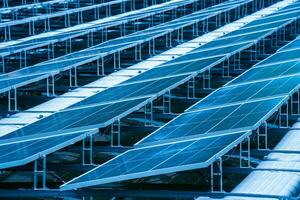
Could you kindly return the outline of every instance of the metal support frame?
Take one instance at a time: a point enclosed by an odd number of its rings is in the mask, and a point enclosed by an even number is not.
[[[278,31],[276,31],[275,34],[272,34],[270,39],[271,41],[271,47],[278,47]]]
[[[2,72],[3,73],[5,73],[6,69],[5,64],[5,58],[3,55],[1,58]]]
[[[257,128],[256,133],[257,131],[257,149],[260,150],[267,150],[268,148],[268,128],[266,120],[261,126]]]
[[[106,17],[112,16],[111,15],[111,6],[109,3],[106,7]]]
[[[51,31],[50,18],[49,17],[45,19],[44,22],[44,31],[46,32]],[[68,14],[67,16],[69,16]],[[69,25],[70,27],[70,24]]]
[[[202,30],[203,33],[208,33],[208,19],[207,19],[203,21],[202,24],[203,29]]]
[[[253,61],[257,62],[258,60],[258,53],[257,44],[253,44],[255,45],[251,46],[250,53],[250,60]]]
[[[46,166],[46,155],[43,156],[39,159],[35,160],[34,163],[34,190],[43,189],[47,189],[46,186],[47,171]],[[39,175],[42,175],[42,187],[39,187],[38,181],[39,177]],[[41,159],[42,159],[42,169],[39,169],[39,162],[37,162]]]
[[[69,72],[69,83],[70,87],[76,87],[78,86],[77,77],[77,67],[74,67],[70,69]]]
[[[50,75],[52,76],[47,77],[46,82],[47,80],[47,89],[46,93],[47,91],[47,95],[48,97],[51,96],[55,96],[55,79],[54,75]]]
[[[152,56],[156,54],[155,51],[155,38],[151,40],[150,39],[148,43],[149,49],[149,55]]]
[[[196,86],[194,85],[196,85],[195,81],[195,77],[193,77],[193,78],[187,81],[187,98],[190,99],[196,98],[194,97],[196,96],[195,93]]]
[[[287,42],[286,37],[286,27],[284,27],[280,29],[279,32],[279,41],[282,42]]]
[[[8,7],[8,0],[3,0],[3,8]]]
[[[215,162],[211,164],[211,192],[222,192],[223,190],[223,176],[222,163],[222,159],[220,156]],[[220,188],[216,189],[215,180],[216,179],[218,179],[219,183],[218,185],[219,187]]]
[[[70,14],[68,13],[66,13],[64,18],[65,20],[65,27],[70,27],[71,23],[70,22]]]
[[[145,120],[144,125],[147,126],[152,126],[153,124],[153,101],[152,101],[148,103],[147,103],[144,108]]]
[[[279,128],[288,128],[289,126],[289,103],[286,103],[280,107],[278,112],[279,120],[278,124]]]
[[[266,50],[265,45],[266,47],[265,42],[265,38],[261,40],[258,44],[259,48],[258,49],[258,53],[261,55],[266,55]]]
[[[202,75],[203,83],[203,89],[211,89],[211,76],[210,69],[209,69],[205,71],[204,71]]]
[[[115,71],[117,69],[121,69],[121,60],[120,51],[117,52],[113,54],[114,67]]]
[[[5,36],[4,41],[10,41],[11,39],[11,29],[10,25],[9,25],[5,27],[4,30],[4,38]]]
[[[235,54],[233,56],[234,63],[233,61],[234,65],[234,70],[240,70],[241,68],[241,52],[239,52]]]
[[[126,34],[126,23],[122,23],[119,25],[120,33],[120,37],[127,35]]]
[[[163,114],[168,114],[172,113],[171,110],[171,92],[170,91],[166,92],[165,95],[164,93],[162,97],[163,99]]]
[[[120,131],[121,127],[121,123],[119,118],[118,120],[117,120],[111,124],[111,147],[117,146],[121,146],[121,137],[120,139],[121,129]],[[117,145],[114,145],[114,135],[117,135]]]
[[[66,54],[71,53],[72,53],[72,39],[70,38],[71,39],[67,39],[65,42],[65,52]]]
[[[293,94],[292,95],[290,99],[290,103],[291,115],[299,115],[300,113],[300,91],[298,90]]]
[[[141,44],[137,44],[135,47],[135,60],[142,60],[142,49],[141,51],[142,45]]]
[[[35,21],[29,21],[28,25],[29,27],[28,32],[29,30],[28,34],[31,35],[35,35]]]
[[[240,142],[240,168],[247,168],[251,167],[250,152],[250,140],[249,136],[247,137],[246,137],[244,141]],[[247,146],[246,147],[246,148],[243,147]]]
[[[26,67],[27,67],[27,52],[25,49],[24,51],[20,51],[20,57],[19,61],[20,69],[24,67]],[[24,61],[24,66],[23,65],[23,59]]]
[[[199,36],[199,23],[194,23],[196,24],[193,24],[192,30],[193,34],[193,36]]]
[[[104,57],[100,57],[102,58],[97,59],[97,67],[96,65],[97,69],[97,76],[104,76],[105,75],[104,62]]]
[[[223,78],[226,77],[230,77],[230,58],[227,58],[224,62],[223,60],[222,67],[222,74]]]
[[[8,91],[8,111],[18,111],[17,106],[18,102],[17,104],[17,88],[14,88]]]
[[[171,47],[172,47],[172,32],[169,32],[169,34],[166,34],[166,40],[165,38],[166,48]]]
[[[82,141],[82,165],[92,165],[93,163],[93,136],[91,135],[90,134],[89,138],[84,138]],[[88,155],[88,162],[86,162],[86,152]],[[89,144],[87,146],[86,143],[88,140]]]
[[[135,10],[136,8],[135,4],[135,0],[134,1],[130,1],[131,4],[130,5],[131,10]]]
[[[56,56],[55,55],[54,43],[52,43],[48,45],[48,60],[52,59]]]

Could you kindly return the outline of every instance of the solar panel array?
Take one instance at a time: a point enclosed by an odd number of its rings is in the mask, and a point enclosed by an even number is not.
[[[10,168],[28,164],[34,161],[34,189],[38,189],[41,176],[42,194],[46,188],[47,175],[46,156],[78,142],[82,142],[82,164],[85,165],[86,154],[88,150],[91,165],[96,154],[93,145],[95,134],[97,142],[109,141],[105,131],[111,131],[110,143],[113,147],[114,124],[118,121],[118,145],[120,145],[120,119],[125,118],[124,128],[130,133],[141,127],[127,128],[127,124],[147,122],[147,106],[151,104],[151,119],[153,115],[153,103],[159,103],[163,96],[163,108],[157,107],[155,113],[164,119],[150,123],[165,124],[128,149],[117,146],[123,153],[62,185],[59,190],[49,190],[45,192],[61,192],[67,190],[76,190],[76,195],[81,195],[77,189],[154,176],[211,167],[211,186],[214,191],[214,176],[222,176],[222,168],[220,173],[214,173],[214,161],[222,162],[220,158],[239,145],[241,166],[243,150],[243,142],[272,117],[281,112],[281,107],[288,104],[296,91],[299,97],[300,81],[300,36],[280,49],[274,54],[253,66],[234,79],[224,77],[226,62],[229,76],[231,67],[236,70],[236,59],[230,67],[230,61],[237,56],[240,64],[242,54],[251,52],[251,56],[262,45],[265,49],[265,43],[282,34],[296,38],[291,31],[299,32],[300,0],[287,0],[283,7],[273,7],[259,17],[257,13],[248,17],[248,12],[255,12],[265,6],[274,4],[281,0],[215,0],[211,1],[188,0],[147,0],[102,0],[84,1],[55,0],[43,1],[27,0],[17,1],[3,0],[3,6],[0,10],[0,55],[0,66],[3,72],[0,76],[0,94],[8,97],[8,111],[12,112],[11,105],[17,110],[17,90],[27,91],[31,84],[47,79],[47,98],[52,87],[54,96],[54,82],[65,84],[65,72],[69,70],[70,88],[77,87],[77,70],[88,71],[88,80],[105,74],[105,70],[120,71],[124,76],[108,87],[100,85],[102,79],[82,87],[82,93],[74,95],[74,90],[62,95],[74,100],[57,109],[39,111],[47,104],[22,112],[18,119],[8,115],[0,124],[4,127],[9,125],[18,126],[14,131],[9,130],[0,136],[0,169],[11,170]],[[176,100],[193,105],[167,123],[164,122],[172,116],[159,113],[164,111],[164,97],[171,94],[171,90],[180,93],[186,89],[189,97],[189,84],[191,80],[203,80],[204,86],[207,71],[210,78],[214,78],[216,72],[218,79],[217,85],[226,81],[225,85],[216,90],[201,88],[210,94],[196,103],[194,99],[184,99],[175,95]],[[142,52],[150,56],[155,55],[155,45],[171,49],[176,37],[176,45],[184,42],[184,34],[191,34],[194,38],[206,33],[221,26],[244,16],[244,25],[242,20],[203,36],[210,41],[204,43],[194,40],[163,53],[159,58],[172,57],[169,61],[159,62],[157,57],[148,60],[156,62],[155,67],[140,68],[143,62],[130,73],[121,69],[124,54],[130,54],[130,64],[134,61],[142,60]],[[28,123],[23,117],[27,114],[37,117]],[[58,46],[60,57],[55,58],[54,51]],[[60,175],[50,172],[53,177],[61,181]],[[145,120],[138,117],[143,108]],[[155,127],[143,127],[143,131],[147,132]],[[97,68],[97,76],[89,71]],[[188,50],[188,45],[192,45],[194,50]],[[250,163],[250,144],[248,144],[249,158]],[[12,1],[15,7],[8,6]],[[71,81],[76,78],[74,87]],[[225,28],[230,27],[234,29],[229,31]],[[221,37],[220,30],[225,31]],[[112,74],[111,80],[117,77]],[[128,65],[126,57],[124,65]],[[173,56],[179,50],[179,55]],[[59,76],[60,81],[54,79]],[[85,92],[90,94],[81,96]],[[20,27],[25,29],[19,32]],[[38,162],[43,159],[42,165]],[[238,74],[243,70],[239,68]]]
[[[276,22],[271,29],[269,26],[265,31],[262,24],[271,22],[280,15],[281,17],[281,26],[293,21],[299,12],[300,3],[295,3],[294,5],[278,11],[274,14],[261,19],[261,23],[257,22],[253,25],[251,22],[241,30],[250,28],[254,26],[258,29],[252,31],[255,33],[260,29],[260,37],[256,36],[252,37],[253,34],[247,34],[248,38],[243,34],[236,34],[232,33],[212,42],[216,44],[212,49],[209,44],[201,46],[194,51],[184,56],[173,61],[144,73],[124,83],[108,89],[66,109],[36,122],[9,134],[1,137],[0,145],[5,146],[28,141],[32,141],[50,137],[62,136],[66,133],[74,133],[83,132],[84,135],[89,129],[93,134],[95,129],[107,126],[119,118],[139,109],[145,105],[151,100],[171,89],[185,82],[196,74],[212,67],[226,59],[230,55],[240,50],[248,48],[252,44],[276,31],[280,27]],[[239,49],[231,48],[221,48],[224,52],[220,52],[220,47],[224,45],[224,39],[228,45],[228,40],[232,41],[232,46],[237,47],[236,43],[244,43]],[[9,166],[5,161],[0,165],[2,169]],[[272,100],[272,103],[277,104],[281,102],[281,99]],[[214,57],[205,58],[210,50]],[[184,59],[184,57],[190,58],[191,55],[198,59]],[[69,144],[79,140],[69,140]],[[23,148],[20,154],[27,150]],[[224,3],[226,8],[229,3]],[[19,163],[25,163],[22,159]],[[188,60],[183,63],[182,60]],[[23,70],[32,70],[30,68]],[[264,102],[258,102],[257,105]],[[216,131],[222,128],[216,128]],[[230,53],[229,49],[233,50]]]
[[[208,166],[219,157],[223,155],[248,136],[251,132],[259,126],[280,108],[289,98],[292,93],[299,89],[300,81],[300,77],[297,70],[289,70],[299,64],[299,49],[295,48],[294,43],[298,43],[300,39],[296,39],[288,45],[280,50],[272,56],[259,63],[229,83],[214,92],[190,108],[170,122],[136,144],[134,149],[127,152],[74,179],[60,188],[64,190],[79,188],[150,176],[200,168]],[[195,52],[202,48],[207,49],[206,46],[213,48],[218,44],[225,46],[236,45],[232,40],[250,46],[247,42],[252,41],[267,34],[261,25],[262,30],[255,33],[249,33],[244,36],[235,36],[235,32],[198,48]],[[284,17],[291,15],[289,10],[300,4],[296,3],[290,7],[276,13],[269,17],[263,18],[261,22],[275,22],[271,18],[290,20]],[[253,23],[250,23],[244,29],[246,29],[250,26],[260,24],[260,19]],[[217,51],[228,51],[224,47]],[[282,24],[286,24],[286,20],[282,20]],[[298,17],[299,13],[292,17],[293,18]],[[269,73],[276,70],[279,73]],[[268,31],[273,32],[275,28]],[[242,28],[241,30],[237,32],[243,32]],[[208,152],[214,152],[212,155]],[[293,11],[297,12],[297,8]]]
[[[119,38],[111,40],[84,50],[76,52],[44,62],[36,64],[36,65],[11,72],[0,76],[0,92],[8,91],[12,88],[23,86],[46,78],[51,75],[53,75],[63,71],[69,70],[75,67],[95,61],[109,55],[112,55],[126,49],[128,49],[162,36],[169,34],[169,33],[198,22],[204,21],[209,18],[223,12],[227,12],[234,9],[242,4],[245,4],[252,1],[248,0],[241,0],[239,5],[237,2],[229,1],[191,14],[151,28]]]
[[[142,19],[148,16],[153,16],[153,15],[162,13],[196,2],[195,0],[184,1],[180,0],[181,1],[168,1],[164,4],[160,4],[156,6],[147,7],[143,9],[127,12],[124,14],[115,16],[111,16],[106,18],[93,21],[62,29],[52,31],[49,33],[45,33],[39,34],[34,37],[30,37],[5,43],[1,45],[0,55],[4,56],[23,51],[32,49],[54,43],[59,41],[63,41],[87,34],[97,31],[101,30],[105,30],[109,28],[118,26]],[[120,2],[119,0],[116,1]]]
[[[74,105],[74,107],[69,108],[45,118],[11,133],[1,137],[0,146],[9,149],[17,143],[24,147],[16,151],[21,156],[17,158],[8,156],[0,165],[0,169],[24,164],[35,159],[37,155],[41,155],[46,152],[49,152],[49,146],[45,145],[43,150],[40,148],[36,149],[32,148],[32,144],[44,139],[45,144],[52,145],[51,149],[62,148],[80,140],[82,138],[94,134],[97,128],[104,127],[111,124],[115,120],[141,108],[151,100],[173,87],[188,80],[188,75],[178,75],[180,76],[168,77],[151,81],[139,82],[132,84],[130,83],[110,88],[96,96],[83,102],[82,105]],[[146,31],[141,31],[141,36],[137,34],[126,36],[121,39],[112,40],[95,47],[65,56],[65,59],[60,58],[38,65],[38,67],[30,67],[15,71],[1,76],[4,77],[4,86],[13,87],[12,83],[17,85],[19,82],[37,81],[33,79],[48,75],[44,74],[49,71],[48,67],[52,68],[49,72],[54,73],[53,68],[62,68],[69,67],[73,63],[78,64],[79,60],[86,60],[94,59],[99,56],[99,52],[109,52],[115,48],[119,49],[121,45],[126,46],[129,38],[133,38],[135,43],[141,42],[141,40],[145,40],[145,34],[154,34],[154,36],[158,36],[171,30],[190,24],[191,19],[198,21],[203,19],[198,16],[214,16],[220,12],[227,11],[246,4],[252,1],[244,0],[238,4],[234,1],[229,1],[215,6],[172,21],[160,26]],[[115,43],[120,40],[124,42],[119,45],[115,46],[107,46]],[[88,102],[97,100],[97,103],[90,105],[83,105]],[[59,138],[54,141],[60,141],[60,143],[51,142],[50,138]],[[15,75],[19,78],[14,79],[10,78]],[[172,27],[169,29],[161,29],[165,27]],[[65,137],[66,133],[70,136]]]

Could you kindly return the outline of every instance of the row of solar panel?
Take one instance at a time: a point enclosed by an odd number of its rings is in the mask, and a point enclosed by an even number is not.
[[[37,130],[44,130],[40,127],[51,127],[47,131],[43,131],[39,133],[40,138],[54,137],[60,134],[58,133],[63,133],[63,126],[53,128],[60,131],[56,132],[52,132],[52,125],[55,124],[55,119],[59,119],[61,120],[66,118],[70,118],[75,116],[74,112],[80,112],[84,111],[87,117],[84,121],[85,125],[91,124],[87,118],[95,120],[93,113],[96,113],[97,116],[99,116],[99,109],[93,106],[100,106],[102,105],[90,105],[89,113],[85,111],[85,107],[78,108],[70,110],[65,112],[69,112],[67,117],[63,117],[59,116],[59,114],[52,117],[52,120],[47,121],[48,117],[32,125],[30,125],[19,131],[13,133],[10,137],[10,135],[4,137],[0,146],[7,148],[11,145],[15,145],[15,144],[20,142],[21,140],[26,141],[30,140],[32,142],[38,140],[37,135],[35,134]],[[120,113],[118,110],[118,105],[122,108],[121,104],[115,104],[110,106],[117,106],[115,107],[109,107],[108,112],[110,112],[112,115],[105,119],[112,119],[122,113],[127,111],[120,109]],[[130,101],[132,105],[126,105],[127,109],[134,107],[139,104],[139,100],[144,103],[147,101],[144,99],[139,99],[135,100],[127,100]],[[73,129],[76,125],[72,127],[73,124],[76,124],[76,120],[78,122],[78,118],[77,120],[73,118],[72,121],[69,121],[64,124],[68,129],[66,130],[75,130]],[[35,155],[38,153],[35,148],[23,148],[22,152],[30,152],[30,154]],[[80,128],[82,131],[82,128],[86,129],[93,128],[96,122],[92,122],[92,126],[88,126],[82,127],[83,123]],[[1,164],[2,167],[6,167],[10,166],[8,161]],[[103,106],[100,110],[101,110],[101,114],[104,113]],[[16,138],[15,135],[21,136],[20,138]],[[101,119],[97,118],[98,124]],[[23,158],[22,162],[17,163],[25,163]],[[166,79],[166,83],[171,79]],[[30,134],[34,134],[32,138]],[[37,124],[39,128],[36,127]],[[20,151],[20,156],[22,154]],[[80,122],[82,119],[79,119]],[[15,161],[17,160],[12,160]]]
[[[148,103],[144,99],[154,98],[157,95],[175,87],[190,78],[193,73],[198,71],[202,68],[214,66],[216,63],[220,62],[227,57],[223,55],[212,59],[208,59],[206,63],[202,61],[194,63],[192,60],[193,67],[192,69],[189,63],[188,68],[181,64],[176,65],[177,71],[171,66],[155,68],[137,76],[137,78],[146,76],[151,78],[136,82],[134,78],[126,84],[121,84],[103,91],[74,105],[63,111],[41,120],[31,125],[25,127],[2,138],[12,138],[31,135],[35,136],[38,134],[66,130],[73,131],[77,129],[82,129],[83,127],[90,127],[94,128],[94,126],[103,127],[110,120],[114,119],[119,116],[119,104],[124,104],[127,102],[132,102],[131,106],[127,105],[125,106],[129,109],[138,109],[136,105]],[[75,112],[78,113],[80,112],[96,120],[91,120],[85,123],[82,123],[84,119],[80,118],[76,118]],[[115,116],[105,115],[103,107],[109,107],[110,110],[115,110]],[[160,74],[164,73],[167,76],[164,78],[160,78],[157,73],[151,73],[156,71],[158,69],[163,69]],[[97,116],[98,110],[101,110],[102,116]],[[220,51],[217,49],[212,49],[212,51]],[[57,123],[57,119],[61,121],[61,123]],[[49,124],[56,124],[50,127]],[[186,70],[183,74],[182,70]],[[38,125],[39,129],[35,129]],[[68,123],[73,122],[72,125]],[[105,111],[109,113],[109,110]],[[34,129],[39,131],[33,131]]]
[[[62,190],[66,190],[115,182],[137,178],[169,173],[173,171],[180,171],[204,168],[208,166],[217,158],[222,155],[222,151],[228,151],[228,146],[232,145],[236,145],[249,133],[243,132],[236,133],[199,139],[187,140],[179,141],[175,143],[169,143],[157,146],[153,146],[149,147],[130,150],[118,156],[104,164],[75,179],[61,187]]]
[[[188,5],[197,0],[190,0],[188,1],[182,0],[178,1],[171,1],[167,3],[157,6],[148,7],[144,9],[134,11],[124,14],[98,20],[67,28],[49,32],[50,33],[45,34],[41,34],[34,37],[18,40],[15,42],[11,42],[0,45],[0,55],[3,56],[8,55],[22,51],[35,48],[49,44],[59,41],[63,41],[67,39],[73,38],[84,35],[97,30],[104,30],[108,28],[117,26],[121,25],[125,23],[135,21],[156,14],[165,12],[184,5]]]
[[[124,6],[124,3],[132,1],[130,0],[113,0],[102,3],[94,4],[89,6],[85,6],[77,8],[63,10],[59,10],[55,12],[54,11],[53,9],[51,13],[49,13],[40,15],[32,16],[16,20],[9,21],[0,23],[0,28],[9,27],[17,25],[25,24],[30,22],[36,22],[40,20],[47,20],[52,18],[61,17],[75,13],[81,13],[85,11],[94,11],[94,9],[104,8],[113,6],[114,5],[120,5],[120,7]]]
[[[0,91],[10,90],[11,88],[17,86],[8,84],[13,83],[18,85],[22,84],[27,84],[34,81],[35,83],[37,78],[33,79],[32,75],[33,76],[37,74],[41,76],[40,80],[44,79],[45,75],[53,74],[70,69],[73,67],[94,61],[102,57],[121,51],[121,50],[136,46],[136,45],[160,36],[160,35],[167,34],[171,31],[178,29],[182,26],[187,26],[191,23],[191,19],[189,17],[184,20],[183,24],[178,24],[176,19],[163,25],[151,28],[151,32],[144,34],[143,35],[144,31],[140,31],[137,33],[112,40],[90,48],[77,52],[73,53],[35,65],[34,66],[25,68],[6,74],[0,76]],[[229,1],[204,10],[199,11],[195,17],[193,14],[193,20],[202,21],[209,17],[216,15],[223,9],[223,12],[234,9],[236,7],[240,5],[235,2]],[[240,3],[245,4],[250,0],[241,0]],[[174,29],[166,29],[165,26],[169,26],[171,24]],[[198,16],[204,16],[201,18]],[[201,13],[205,13],[204,15]]]
[[[237,94],[235,86],[227,86],[221,88],[198,103],[186,112],[173,120],[140,142],[135,146],[137,149],[127,152],[83,175],[62,186],[61,189],[65,190],[91,186],[136,178],[187,170],[208,166],[208,160],[213,160],[220,155],[220,152],[225,153],[240,141],[244,139],[248,133],[273,114],[288,98],[291,93],[296,89],[300,83],[300,78],[290,77],[286,79],[283,77],[275,81],[281,80],[276,83],[284,87],[274,88],[275,83],[270,80],[263,81],[262,85],[253,86],[252,90],[246,89],[240,89]],[[218,151],[210,150],[214,153],[206,152],[207,157],[203,160],[203,154],[196,154],[207,148],[203,146],[190,154],[184,154],[185,146],[180,151],[176,151],[176,145],[180,145],[185,141],[194,141],[201,140],[209,146],[216,141],[216,148],[222,136],[225,143]],[[212,97],[220,91],[234,88],[232,92],[226,91],[221,94],[228,93],[229,97],[232,93],[240,98],[230,103],[215,104],[205,100]],[[160,154],[164,155],[164,148],[170,145],[175,145],[169,149],[169,153],[162,160]],[[240,132],[240,139],[232,137],[232,133]],[[220,101],[227,98],[219,96],[213,99]],[[144,167],[146,162],[151,164],[149,168]],[[212,142],[205,137],[213,137]],[[211,103],[202,106],[202,102]],[[138,157],[136,161],[132,153]],[[274,55],[271,59],[275,58],[279,53]],[[113,174],[109,169],[115,169]],[[190,157],[193,162],[186,162],[186,160],[190,161]],[[266,89],[263,93],[260,89]],[[138,158],[150,158],[143,160]],[[256,67],[265,62],[266,60],[256,66]],[[202,109],[196,108],[201,105]],[[269,90],[264,88],[269,86]],[[131,156],[132,160],[128,157]],[[274,93],[280,93],[279,95]]]
[[[76,128],[77,126],[73,118],[70,122],[70,118],[69,113],[72,116],[81,116],[86,115],[86,118],[77,119],[77,123],[82,120],[90,121],[88,118],[95,120],[94,115],[91,113],[88,114],[87,112],[95,111],[94,114],[101,118],[96,119],[97,121],[101,119],[103,123],[107,120],[111,120],[121,114],[125,114],[127,112],[131,112],[134,107],[141,107],[140,102],[145,103],[148,98],[136,98],[116,103],[118,102],[112,102],[100,105],[96,105],[96,107],[91,107],[91,109],[86,110],[86,108],[67,111],[61,116],[56,115],[51,118],[46,118],[37,123],[24,127],[25,128],[3,137],[2,138],[0,146],[4,149],[9,149],[16,144],[23,147],[18,151],[18,157],[8,156],[0,164],[0,168],[5,168],[13,166],[25,164],[25,163],[35,159],[37,156],[42,155],[46,152],[48,152],[49,147],[52,146],[51,150],[56,148],[69,145],[77,141],[78,132],[70,132],[69,128],[67,133],[63,131],[63,127]],[[163,88],[168,86],[161,81],[157,84],[158,88],[153,88],[153,92],[162,90]],[[44,149],[34,147],[33,143],[38,143],[40,140],[45,143]],[[94,131],[91,126],[89,126],[84,122],[88,127],[84,127],[80,126],[80,130],[85,129],[89,133]],[[182,77],[175,77],[173,79],[164,80],[169,83],[176,82]],[[52,138],[55,142],[56,138],[61,138],[60,143],[52,143]],[[86,135],[86,133],[79,131],[79,136],[80,134]],[[41,130],[37,137],[36,130]],[[97,123],[94,121],[92,126]],[[68,134],[67,138],[63,137]],[[60,129],[60,133],[56,131]],[[73,114],[75,110],[76,115]],[[102,115],[99,115],[100,111]],[[45,129],[47,126],[49,129]],[[56,132],[52,132],[54,129]],[[68,121],[63,122],[64,120]]]
[[[235,129],[240,130],[251,128],[252,129],[261,121],[266,119],[270,112],[277,109],[287,97],[299,88],[300,82],[299,69],[299,49],[294,49],[288,50],[289,46],[285,46],[284,51],[280,51],[259,63],[255,66],[223,87],[217,90],[198,103],[188,109],[186,113],[175,120],[162,129],[163,131],[159,130],[146,138],[139,143],[145,145],[145,143],[150,143],[148,145],[159,142],[160,143],[171,140],[178,139],[178,137],[200,137],[204,133],[210,133],[229,130],[235,131]],[[184,126],[189,127],[189,123],[200,124],[196,129],[190,130]],[[264,108],[256,107],[257,102],[262,102]],[[291,49],[293,46],[293,42],[297,43],[299,39],[297,39],[290,44]],[[208,120],[213,118],[216,122],[213,123]],[[219,118],[217,118],[219,111],[222,113]],[[288,64],[284,62],[289,60]],[[266,66],[266,63],[271,64]],[[247,108],[245,112],[244,107]],[[190,131],[183,131],[185,129]]]

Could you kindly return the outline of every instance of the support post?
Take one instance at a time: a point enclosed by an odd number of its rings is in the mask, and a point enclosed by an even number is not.
[[[222,192],[223,190],[223,179],[222,162],[222,158],[218,158],[215,162],[211,164],[211,192]],[[219,182],[218,186],[219,186],[217,190],[217,187],[215,185],[215,180],[216,178]]]
[[[102,58],[97,59],[97,76],[104,76],[105,75],[104,64],[104,57],[100,57]]]
[[[77,69],[75,66],[73,69],[72,67],[69,71],[69,81],[70,87],[76,87],[78,86],[77,81]]]
[[[50,75],[52,76],[47,77],[46,82],[47,80],[47,95],[48,97],[53,96],[55,96],[55,79],[54,75]]]
[[[91,134],[88,138],[84,138],[82,141],[82,165],[92,165],[93,163],[93,137]],[[89,155],[88,160],[88,162],[86,162],[86,152]],[[89,143],[87,146],[86,143],[88,140],[89,142]]]
[[[195,98],[195,77],[194,77],[188,81],[187,84],[187,97],[188,99],[192,99]]]
[[[245,140],[240,143],[240,168],[249,168],[251,166],[250,153],[250,140],[249,136],[245,138]]]
[[[257,146],[258,150],[264,150],[268,149],[268,130],[267,123],[266,121],[256,130],[257,132]]]
[[[163,95],[163,114],[170,114],[171,112],[171,92],[169,91],[164,94]]]
[[[230,59],[228,58],[224,61],[223,62],[222,73],[223,77],[229,77],[230,75]]]
[[[211,80],[210,69],[209,69],[203,72],[203,89],[211,89]]]
[[[17,104],[17,88],[13,88],[13,89],[8,91],[8,111],[10,112],[14,111],[18,111],[17,106],[18,102]]]
[[[298,89],[291,97],[290,101],[291,105],[291,115],[299,115],[300,113],[300,93]]]
[[[47,171],[46,164],[46,155],[43,155],[45,156],[41,156],[43,157],[34,161],[34,190],[43,189],[47,189],[46,186]],[[42,185],[43,186],[39,187],[39,182],[38,180],[40,175],[42,175]],[[40,165],[39,167],[39,160],[42,159],[42,164],[41,169],[39,169]]]
[[[152,126],[153,124],[153,103],[152,101],[148,103],[147,103],[144,108],[145,120],[145,121],[144,125],[147,126]]]
[[[279,128],[288,128],[289,126],[289,112],[288,114],[289,107],[289,103],[287,103],[283,105],[279,108]]]
[[[117,146],[121,146],[120,139],[121,141],[120,134],[120,130],[121,126],[120,119],[116,120],[113,124],[112,122],[111,129],[111,147],[115,146],[114,143],[114,135],[117,135]]]

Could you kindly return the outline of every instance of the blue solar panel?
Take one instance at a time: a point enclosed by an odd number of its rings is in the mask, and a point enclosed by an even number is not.
[[[152,97],[173,86],[181,82],[190,76],[187,75],[181,75],[177,76],[158,79],[142,81],[141,82],[125,83],[110,88],[92,96],[92,97],[86,99],[78,103],[71,106],[70,108],[72,108],[84,105],[98,104],[108,102],[123,100],[134,98],[148,97],[148,98]]]
[[[208,108],[211,106],[220,106],[235,103],[253,100],[256,99],[268,98],[273,97],[287,95],[291,93],[295,89],[299,87],[300,83],[300,76],[293,76],[291,77],[285,77],[272,80],[268,80],[257,82],[252,82],[239,85],[234,85],[226,87],[222,87],[212,94],[205,98],[197,104],[193,106],[191,110],[196,109],[203,109]]]
[[[88,173],[77,178],[62,186],[61,189],[65,190],[102,184],[118,181],[127,180],[161,174],[165,174],[185,170],[189,170],[201,168],[209,166],[220,154],[229,151],[232,146],[237,145],[247,133],[245,132],[240,132],[228,135],[214,136],[195,140],[179,141],[175,143],[165,144],[158,146],[152,146],[144,148],[133,149],[99,166]]]
[[[121,115],[131,111],[132,112],[143,106],[139,104],[145,104],[147,99],[148,98],[141,98],[137,99],[129,100],[118,102],[112,102],[107,104],[88,106],[90,107],[83,107],[76,109],[71,109],[56,113],[48,117],[29,125],[9,134],[2,136],[0,140],[0,144],[7,142],[7,139],[16,140],[24,140],[28,138],[37,138],[42,137],[46,135],[52,136],[53,135],[62,135],[67,132],[87,130],[97,128],[104,127],[106,122],[107,123],[120,115]],[[133,108],[138,107],[135,109]]]
[[[26,164],[36,159],[40,158],[40,155],[45,155],[51,153],[81,140],[86,137],[87,131],[84,131],[71,134],[52,137],[21,142],[16,142],[12,141],[12,143],[4,145],[0,144],[0,169],[4,169],[10,167],[18,166]]]
[[[281,63],[291,61],[299,61],[300,59],[299,57],[300,49],[294,49],[294,50],[279,52],[271,56],[259,63],[259,66],[267,65],[271,65],[277,63]]]
[[[197,109],[197,105],[175,119],[142,140],[136,145],[151,145],[175,140],[187,138],[194,138],[203,137],[203,134],[213,134],[221,132],[231,132],[243,130],[251,130],[260,122],[267,117],[269,117],[269,113],[278,108],[278,106],[282,104],[286,97],[278,97],[276,98],[249,102],[245,102],[233,105],[223,106],[214,108],[199,110]]]

